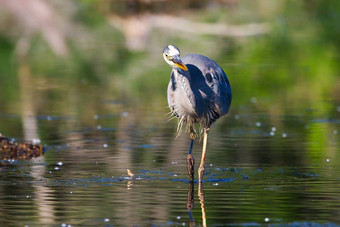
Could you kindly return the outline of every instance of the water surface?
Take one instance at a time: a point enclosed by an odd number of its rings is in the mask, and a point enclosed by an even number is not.
[[[183,133],[176,138],[176,129],[175,120],[171,121],[163,114],[167,112],[163,102],[154,104],[157,111],[136,107],[122,100],[97,99],[97,110],[82,119],[74,113],[69,114],[45,111],[42,115],[32,116],[38,129],[44,132],[41,136],[41,143],[46,146],[46,152],[44,156],[28,161],[17,161],[5,162],[0,172],[1,223],[21,226],[50,225],[149,226],[188,226],[194,223],[199,226],[206,224],[210,226],[280,224],[287,225],[334,225],[340,223],[338,214],[340,185],[339,156],[339,120],[311,116],[308,108],[303,114],[277,115],[260,110],[261,100],[252,102],[218,121],[212,128],[208,138],[208,150],[206,162],[206,170],[202,190],[197,183],[189,184],[185,160],[189,145],[188,133]],[[0,121],[15,125],[22,121],[24,116],[2,112]],[[194,147],[197,170],[202,145],[201,141],[197,140]],[[128,168],[136,175],[132,180],[127,173]],[[19,136],[14,139],[19,142],[23,139]]]

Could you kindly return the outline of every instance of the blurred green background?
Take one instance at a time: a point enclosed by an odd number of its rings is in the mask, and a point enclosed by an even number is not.
[[[259,104],[250,111],[280,115],[303,114],[330,119],[340,117],[340,81],[339,77],[340,39],[340,2],[327,0],[321,1],[292,1],[288,0],[272,1],[268,0],[256,1],[217,0],[213,1],[142,1],[105,0],[99,1],[52,1],[30,0],[24,2],[0,0],[0,113],[18,115],[69,115],[76,116],[85,123],[97,113],[101,112],[98,100],[122,100],[130,106],[145,109],[150,112],[167,113],[166,90],[171,69],[164,63],[161,53],[164,46],[170,43],[178,46],[183,54],[196,53],[204,54],[216,60],[228,75],[233,91],[233,99],[231,114],[242,113],[245,107],[254,102]],[[0,121],[0,131],[11,136],[20,136],[21,123],[9,125],[8,120]]]

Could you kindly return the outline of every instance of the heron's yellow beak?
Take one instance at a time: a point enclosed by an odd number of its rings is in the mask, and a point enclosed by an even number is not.
[[[173,59],[174,65],[179,68],[183,70],[188,71],[188,69],[184,63],[179,59]]]

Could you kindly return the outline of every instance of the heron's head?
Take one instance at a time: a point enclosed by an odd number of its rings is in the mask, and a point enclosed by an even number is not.
[[[180,55],[180,50],[176,47],[172,45],[167,45],[163,50],[163,55],[164,59],[170,66],[174,68],[178,68],[183,70],[188,71],[188,69],[182,61],[181,62]]]

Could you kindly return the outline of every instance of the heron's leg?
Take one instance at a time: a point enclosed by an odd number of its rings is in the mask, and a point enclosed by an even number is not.
[[[203,189],[203,187],[202,183],[199,183],[199,187],[198,192],[199,197],[201,206],[202,217],[202,221],[203,227],[204,227],[208,226],[206,224],[206,220],[205,203],[205,197]]]
[[[189,184],[189,188],[187,196],[187,208],[189,212],[189,216],[190,220],[189,226],[195,226],[195,222],[193,216],[192,211],[194,207],[194,182],[190,182]]]
[[[199,176],[199,183],[202,183],[203,176],[205,168],[204,166],[205,162],[206,148],[207,142],[207,138],[209,130],[209,128],[204,128],[203,143],[202,154],[201,161],[198,172]]]
[[[193,127],[194,126],[190,126],[190,140],[191,142],[190,147],[189,154],[192,154],[192,152],[194,141],[196,138],[196,133]]]
[[[188,172],[190,179],[191,182],[195,181],[194,180],[194,165],[195,161],[193,156],[192,154],[193,144],[196,137],[193,126],[190,126],[190,139],[191,141],[189,153],[187,156],[186,160],[187,164]]]

